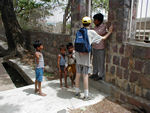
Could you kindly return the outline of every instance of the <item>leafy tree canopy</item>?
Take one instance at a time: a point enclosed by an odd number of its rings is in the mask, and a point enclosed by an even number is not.
[[[105,9],[105,11],[108,11],[109,7],[108,4],[109,6],[109,0],[92,0],[92,11],[99,11],[101,9]]]

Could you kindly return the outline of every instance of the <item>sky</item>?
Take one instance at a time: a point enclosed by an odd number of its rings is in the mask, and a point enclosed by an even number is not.
[[[54,16],[50,16],[46,18],[47,22],[50,23],[54,24],[60,22],[64,21],[63,20],[64,11],[63,11],[61,7],[58,7],[53,10],[50,11],[52,12]],[[61,2],[67,3],[67,0],[62,0]],[[40,2],[40,0],[36,0],[34,1]]]
[[[63,17],[64,13],[62,9],[60,8],[56,8],[58,9],[52,10],[52,11],[54,15],[55,16],[50,16],[46,18],[47,21],[51,23],[63,22],[61,21],[63,21]]]
[[[147,16],[148,17],[150,17],[150,0],[143,0],[139,0],[138,7],[137,19],[138,18],[140,18],[141,11],[142,13],[142,16],[141,17],[144,18],[145,18],[146,12],[146,8],[148,5]],[[141,10],[141,5],[142,7],[142,11]],[[142,1],[143,1],[143,5],[142,5]]]

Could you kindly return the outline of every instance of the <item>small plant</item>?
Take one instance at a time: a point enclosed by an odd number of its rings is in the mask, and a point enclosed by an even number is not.
[[[51,77],[55,75],[52,73],[44,72],[44,76],[49,77]]]

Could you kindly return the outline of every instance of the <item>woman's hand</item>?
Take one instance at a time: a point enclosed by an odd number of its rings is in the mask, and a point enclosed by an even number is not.
[[[109,32],[112,33],[113,31],[113,26],[112,24],[109,28]]]

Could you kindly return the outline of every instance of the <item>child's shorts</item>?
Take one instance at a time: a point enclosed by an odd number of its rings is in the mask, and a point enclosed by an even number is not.
[[[88,66],[84,66],[82,65],[76,64],[76,69],[77,73],[82,74],[88,74],[89,72],[89,67]]]
[[[63,73],[65,70],[65,65],[60,65],[60,68]]]
[[[36,79],[38,82],[42,82],[43,78],[43,68],[36,68],[35,72],[36,74]]]

